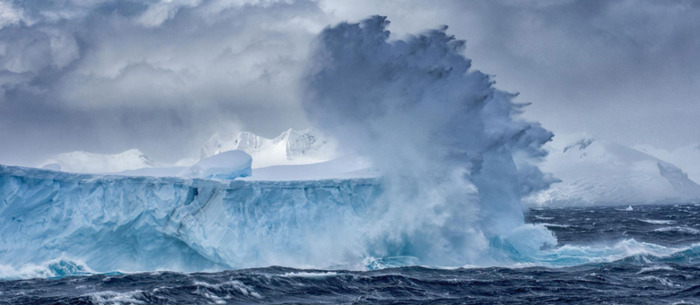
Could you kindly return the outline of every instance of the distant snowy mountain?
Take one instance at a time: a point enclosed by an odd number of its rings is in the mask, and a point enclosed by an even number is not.
[[[100,154],[81,151],[62,153],[40,164],[39,167],[47,169],[83,173],[108,173],[154,167],[158,165],[143,153],[137,149],[132,149],[116,154]]]
[[[220,153],[210,157],[199,160],[187,159],[180,160],[172,166],[166,166],[145,168],[109,173],[113,175],[128,176],[167,177],[202,178],[205,179],[232,180],[237,178],[250,176],[252,171],[251,167],[252,159],[250,155],[240,150],[233,150]]]
[[[201,150],[201,157],[206,158],[230,150],[241,150],[251,155],[253,159],[252,167],[257,168],[276,165],[306,164],[327,161],[336,157],[336,143],[312,129],[300,130],[288,129],[276,138],[272,139],[259,136],[247,131],[241,132],[234,136],[224,136],[219,133],[214,134],[205,144]]]
[[[643,152],[629,147],[588,136],[581,136],[561,146],[562,141],[555,141],[550,148],[550,154],[540,167],[542,171],[552,173],[562,181],[553,185],[548,189],[535,194],[525,199],[525,202],[534,205],[571,205],[634,204],[696,201],[700,196],[700,186],[687,177],[689,176],[675,165]]]
[[[686,171],[690,179],[700,184],[700,144],[694,144],[680,147],[670,151],[656,148],[649,145],[642,145],[636,146],[634,148],[663,160],[667,161],[681,168]]]
[[[208,159],[210,163],[221,158],[210,159],[227,151],[228,152],[239,150],[249,154],[252,158],[252,168],[260,168],[264,167],[298,165],[326,162],[338,158],[335,141],[329,139],[312,129],[300,130],[288,129],[274,139],[262,137],[249,132],[241,132],[234,136],[224,136],[219,133],[214,134],[201,149],[201,158],[184,158],[171,165],[155,162],[137,149],[132,149],[116,154],[101,154],[78,151],[60,154],[41,163],[38,167],[60,171],[83,173],[106,173],[122,175],[149,176],[181,176],[183,171],[196,166]],[[337,170],[338,164],[351,164],[347,162],[334,162],[332,168]],[[271,172],[280,172],[279,168]],[[319,167],[313,167],[317,172]],[[298,170],[292,169],[292,173]],[[269,175],[264,176],[269,179]]]

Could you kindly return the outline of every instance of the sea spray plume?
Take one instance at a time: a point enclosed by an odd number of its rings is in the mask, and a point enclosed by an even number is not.
[[[523,195],[548,186],[553,180],[528,162],[546,155],[542,147],[553,135],[536,123],[525,121],[517,117],[524,105],[512,102],[515,95],[494,89],[492,79],[486,74],[470,69],[471,61],[462,55],[465,43],[446,33],[447,27],[399,40],[390,40],[387,17],[375,16],[358,23],[343,23],[324,29],[316,39],[312,59],[307,73],[305,108],[309,118],[319,128],[337,137],[345,149],[367,156],[382,173],[385,190],[373,224],[365,228],[365,239],[369,244],[367,256],[415,256],[424,264],[453,265],[490,262],[502,253],[493,249],[508,249],[506,258],[522,255],[554,241],[552,235],[544,227],[525,226],[520,199]]]

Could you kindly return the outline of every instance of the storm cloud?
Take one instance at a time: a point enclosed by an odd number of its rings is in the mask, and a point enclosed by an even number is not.
[[[321,13],[315,3],[300,1],[289,3],[234,3],[215,1],[166,1],[147,4],[124,1],[107,1],[89,5],[79,1],[56,1],[52,2],[20,2],[4,5],[15,9],[0,32],[0,141],[4,143],[0,159],[13,162],[39,158],[59,151],[80,150],[112,153],[133,146],[162,159],[183,157],[217,129],[248,128],[264,134],[273,134],[290,127],[303,127],[296,92],[297,74],[306,59],[306,42],[323,26],[314,24]]]
[[[157,160],[172,161],[196,153],[209,135],[218,130],[246,129],[270,137],[289,127],[301,128],[309,126],[302,109],[303,95],[299,85],[309,54],[311,41],[324,27],[348,20],[353,22],[377,14],[390,17],[392,37],[448,25],[448,33],[467,41],[464,53],[473,60],[473,67],[494,76],[499,88],[521,94],[515,101],[530,104],[524,115],[556,133],[587,132],[625,144],[649,144],[668,149],[700,141],[700,102],[700,4],[696,1],[529,1],[525,0],[477,1],[238,1],[204,0],[142,1],[108,0],[103,1],[59,0],[51,1],[0,1],[0,163],[31,165],[55,153],[76,150],[111,153],[137,147]]]

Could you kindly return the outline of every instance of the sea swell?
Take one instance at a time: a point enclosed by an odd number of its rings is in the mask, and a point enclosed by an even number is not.
[[[183,273],[161,272],[115,275],[97,275],[85,277],[72,277],[52,280],[38,279],[4,282],[0,281],[0,304],[59,303],[104,304],[156,304],[201,303],[215,304],[246,303],[383,304],[407,303],[466,304],[501,303],[520,304],[563,302],[585,303],[646,304],[672,303],[693,304],[700,296],[700,268],[680,262],[646,262],[631,258],[626,260],[558,268],[532,267],[510,268],[496,267],[437,269],[416,266],[368,271],[349,271],[303,270],[280,267],[275,267],[206,273]]]

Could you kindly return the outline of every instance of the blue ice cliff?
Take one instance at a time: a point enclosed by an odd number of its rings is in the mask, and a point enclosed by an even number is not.
[[[17,269],[28,264],[39,264],[60,258],[83,263],[95,272],[165,270],[194,271],[275,265],[296,266],[330,266],[361,257],[364,250],[350,232],[355,232],[372,211],[374,201],[381,190],[371,179],[275,182],[170,178],[106,176],[85,175],[0,165],[0,266]]]

